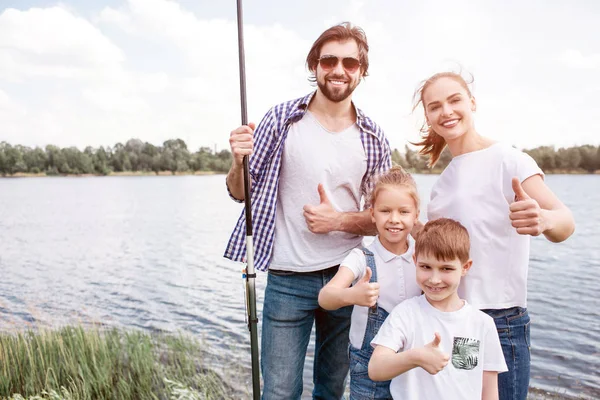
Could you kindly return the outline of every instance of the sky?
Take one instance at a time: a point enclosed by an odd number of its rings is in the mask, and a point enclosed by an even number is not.
[[[422,110],[412,111],[413,95],[420,82],[438,71],[461,70],[474,76],[472,91],[477,101],[476,128],[480,134],[524,148],[548,145],[559,147],[600,143],[600,2],[593,0],[403,0],[306,0],[299,2],[276,0],[243,0],[248,119],[258,123],[271,106],[305,95],[316,88],[309,83],[305,60],[312,43],[328,27],[347,20],[363,28],[370,42],[370,72],[354,93],[353,102],[384,129],[392,148],[404,149],[405,144],[418,139]],[[110,146],[134,137],[160,146],[167,139],[182,138],[193,152],[203,145],[219,151],[228,148],[229,132],[241,124],[236,7],[236,0],[64,0],[0,0],[0,141],[35,147],[53,144],[63,147]]]

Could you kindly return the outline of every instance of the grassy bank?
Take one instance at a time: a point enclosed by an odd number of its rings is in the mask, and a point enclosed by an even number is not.
[[[248,399],[252,397],[249,393],[236,390],[214,371],[207,368],[204,361],[202,345],[195,339],[181,335],[151,334],[135,331],[89,329],[81,327],[66,327],[56,330],[43,330],[14,333],[0,333],[0,400],[101,400],[105,399],[134,400],[205,400]],[[573,398],[564,395],[530,388],[529,400],[556,400]],[[227,378],[241,381],[240,375],[232,375]]]
[[[234,391],[215,372],[204,368],[200,343],[188,337],[157,334],[153,335],[135,331],[87,329],[80,327],[66,327],[58,330],[30,331],[14,334],[0,333],[0,399],[60,399],[71,400],[104,399],[134,400],[147,399],[219,399],[234,398]]]

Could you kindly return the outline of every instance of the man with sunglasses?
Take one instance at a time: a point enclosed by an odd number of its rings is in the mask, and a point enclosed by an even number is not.
[[[314,356],[313,399],[338,399],[342,397],[349,364],[348,355],[349,331],[352,308],[346,307],[327,312],[318,306],[318,292],[335,274],[340,263],[353,248],[361,245],[363,236],[376,233],[367,205],[360,211],[361,199],[367,199],[375,176],[389,169],[391,162],[389,145],[381,129],[352,103],[351,97],[354,90],[368,71],[368,46],[365,32],[347,22],[328,29],[315,41],[307,57],[307,65],[312,75],[309,80],[317,85],[317,90],[304,97],[275,106],[266,115],[256,129],[253,123],[231,131],[230,142],[234,160],[226,179],[229,194],[236,201],[244,201],[242,158],[249,155],[255,252],[254,261],[256,269],[269,272],[264,301],[261,349],[261,363],[264,382],[263,399],[300,399],[303,383],[303,367],[312,328],[316,321],[316,339]],[[225,252],[225,257],[237,261],[245,261],[245,218],[242,212]]]

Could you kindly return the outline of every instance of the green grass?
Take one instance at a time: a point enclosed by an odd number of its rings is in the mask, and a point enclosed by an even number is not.
[[[85,329],[81,327],[65,327],[58,330],[27,331],[14,334],[0,333],[0,399],[88,400],[97,399],[141,400],[150,399],[224,399],[232,397],[232,390],[215,372],[203,368],[201,345],[195,340],[182,335],[172,336],[161,334],[152,335],[136,331]]]

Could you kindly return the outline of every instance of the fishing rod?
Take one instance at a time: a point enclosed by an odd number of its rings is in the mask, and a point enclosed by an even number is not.
[[[245,200],[246,232],[246,269],[244,274],[246,281],[246,305],[248,320],[248,327],[250,332],[253,397],[254,400],[260,400],[260,380],[258,338],[258,322],[256,304],[256,294],[255,285],[256,273],[254,267],[254,252],[252,232],[252,220],[250,190],[250,180],[248,160],[248,155],[243,156],[243,173]],[[245,58],[243,36],[243,21],[242,0],[237,0],[237,16],[240,84],[241,114],[242,125],[248,125],[247,116],[246,86],[245,73]]]

